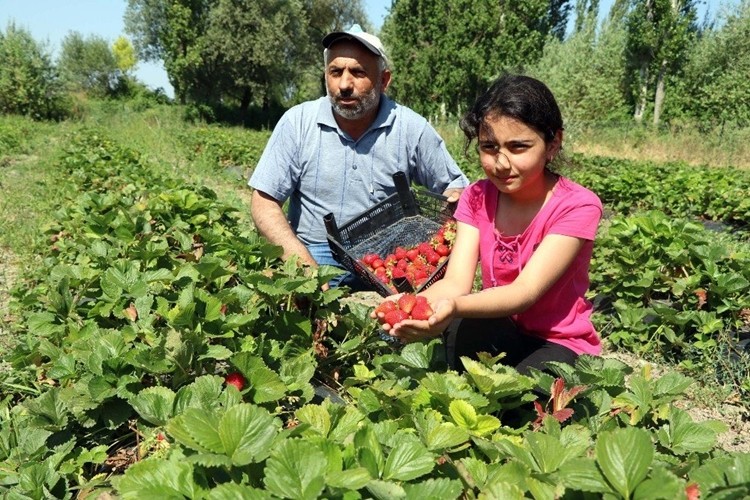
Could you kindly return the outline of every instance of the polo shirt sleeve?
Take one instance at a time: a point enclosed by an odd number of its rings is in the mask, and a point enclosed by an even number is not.
[[[293,122],[287,111],[281,118],[274,129],[264,150],[248,182],[249,186],[257,190],[263,191],[278,201],[283,202],[287,200],[294,190],[298,182],[300,173],[297,156],[296,135]]]
[[[440,193],[450,188],[463,188],[469,184],[468,178],[462,172],[453,158],[448,151],[444,141],[433,127],[425,120],[423,129],[420,135],[417,147],[417,162],[415,176],[417,183],[436,193]]]

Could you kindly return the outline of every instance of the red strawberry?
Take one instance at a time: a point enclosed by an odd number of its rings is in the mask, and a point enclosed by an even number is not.
[[[372,266],[373,262],[378,258],[378,255],[373,253],[369,253],[364,255],[361,260],[364,263],[368,266]]]
[[[386,300],[376,307],[375,312],[376,316],[380,313],[386,314],[391,311],[396,310],[398,307],[395,301],[390,300]]]
[[[380,267],[384,267],[384,261],[380,258],[378,257],[371,262],[371,267],[374,269],[376,269]]]
[[[428,242],[421,242],[417,247],[419,254],[425,256],[429,252],[433,251],[433,250],[431,246]]]
[[[240,391],[245,387],[246,381],[245,377],[239,372],[233,372],[226,375],[225,380],[226,385],[232,385],[236,387]]]
[[[432,265],[437,265],[441,256],[434,250],[431,247],[430,249],[425,255],[427,262]]]
[[[409,315],[404,311],[398,309],[385,313],[384,321],[391,326],[393,326],[402,321],[409,319]]]
[[[406,293],[401,296],[398,300],[398,305],[400,310],[404,311],[407,315],[410,314],[412,309],[416,303],[416,295]]]
[[[412,248],[408,250],[407,251],[406,258],[410,261],[414,262],[418,259],[419,253],[418,249],[416,248]]]
[[[433,314],[433,310],[428,302],[426,301],[417,302],[412,309],[411,314],[412,319],[421,320],[426,320]]]
[[[396,259],[401,260],[405,258],[406,258],[407,250],[400,246],[397,246],[393,252]]]
[[[441,243],[442,244],[438,244],[435,248],[435,251],[438,255],[443,256],[448,256],[450,253],[451,249],[446,245]]]
[[[405,270],[399,267],[394,267],[391,272],[391,277],[394,279],[398,278],[402,278],[406,276],[406,274]]]

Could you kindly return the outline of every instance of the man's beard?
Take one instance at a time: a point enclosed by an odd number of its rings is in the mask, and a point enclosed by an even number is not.
[[[375,86],[370,90],[357,96],[352,92],[340,92],[334,95],[328,90],[328,96],[333,108],[334,112],[345,119],[352,120],[360,119],[378,107],[381,93],[379,87]],[[337,100],[343,97],[350,98],[355,97],[359,99],[354,107],[344,107]]]

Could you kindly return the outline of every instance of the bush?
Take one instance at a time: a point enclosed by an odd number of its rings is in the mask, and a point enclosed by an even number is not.
[[[66,101],[63,96],[58,78],[50,57],[43,46],[37,43],[27,31],[18,28],[11,22],[4,33],[0,32],[0,112],[4,114],[17,114],[29,116],[35,119],[61,119],[67,115]]]

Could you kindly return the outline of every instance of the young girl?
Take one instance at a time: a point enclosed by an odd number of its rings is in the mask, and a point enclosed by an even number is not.
[[[574,363],[579,354],[600,354],[600,340],[590,320],[592,305],[585,297],[589,284],[588,274],[594,239],[602,213],[601,201],[594,193],[551,170],[549,166],[560,152],[563,138],[563,120],[554,96],[542,82],[526,76],[506,75],[498,79],[477,101],[461,122],[467,149],[476,138],[480,162],[487,177],[470,185],[461,196],[455,214],[458,224],[457,234],[444,278],[423,292],[435,311],[427,321],[405,320],[388,329],[390,334],[407,343],[444,335],[448,364],[455,370],[463,370],[461,356],[476,358],[478,352],[505,353],[502,362],[526,374],[529,367],[544,369],[547,361]],[[471,293],[477,264],[481,265],[482,291]]]

